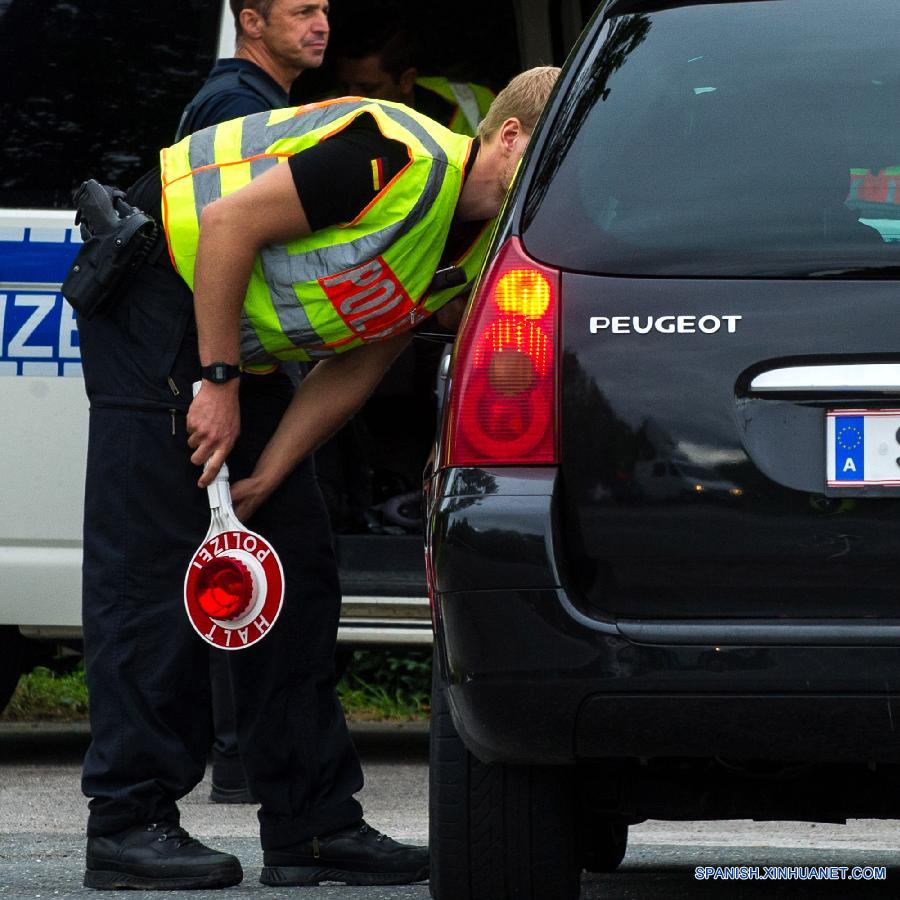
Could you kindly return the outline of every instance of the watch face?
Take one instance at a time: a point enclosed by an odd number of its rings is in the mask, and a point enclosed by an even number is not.
[[[240,370],[239,366],[223,363],[214,363],[201,369],[201,373],[204,378],[214,383],[224,383],[240,374]]]

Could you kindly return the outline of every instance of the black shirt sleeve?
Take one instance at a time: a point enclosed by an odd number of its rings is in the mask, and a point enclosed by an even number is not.
[[[408,148],[401,142],[384,137],[372,116],[365,113],[342,131],[291,157],[289,163],[297,191],[311,227],[314,231],[333,225],[353,221],[409,160]]]

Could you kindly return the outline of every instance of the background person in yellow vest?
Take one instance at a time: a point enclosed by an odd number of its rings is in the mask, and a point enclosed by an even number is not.
[[[375,506],[376,497],[415,510],[420,506],[421,473],[434,429],[434,383],[443,347],[433,342],[414,342],[395,363],[389,376],[376,391],[372,403],[316,452],[317,470],[334,527],[340,532],[365,533],[385,527],[396,530],[402,519],[382,518],[382,507]],[[343,23],[332,50],[341,93],[404,103],[459,133],[473,137],[495,94],[489,88],[460,79],[452,80],[442,75],[423,76],[422,71],[435,71],[423,64],[428,57],[412,21],[398,5],[375,2]],[[377,407],[400,403],[406,405],[408,425],[402,434],[382,428],[375,440],[368,426],[378,422]],[[460,63],[464,63],[467,47],[459,47]],[[416,524],[410,521],[406,530],[416,531]]]
[[[212,125],[265,110],[288,107],[291,85],[305,69],[321,67],[329,37],[328,0],[229,0],[235,25],[236,45],[234,58],[218,59],[207,80],[184,109],[175,140]],[[214,734],[210,801],[225,803],[251,803],[253,799],[247,787],[239,750],[230,679],[224,654],[212,650],[210,657],[210,680]]]
[[[241,746],[250,788],[258,801],[264,884],[281,887],[333,880],[356,884],[401,884],[428,877],[427,849],[401,845],[368,827],[356,797],[363,778],[334,689],[337,572],[324,505],[309,463],[309,453],[355,411],[411,336],[408,330],[466,287],[433,284],[435,272],[454,262],[471,282],[486,249],[488,231],[559,70],[544,68],[523,73],[497,98],[476,143],[398,105],[352,98],[246,117],[195,134],[161,153],[161,170],[148,173],[127,191],[129,202],[162,221],[169,249],[136,272],[111,307],[78,323],[90,422],[85,494],[83,616],[92,741],[85,758],[82,789],[90,799],[85,885],[98,888],[204,888],[233,885],[244,877],[237,857],[205,847],[180,828],[177,802],[202,779],[208,742],[207,721],[195,713],[206,695],[207,649],[186,620],[182,599],[183,572],[208,526],[206,487],[227,457],[238,515],[276,548],[285,567],[286,597],[278,622],[262,643],[228,656]],[[240,376],[239,364],[270,365],[274,359],[322,359],[297,389],[284,377]],[[191,383],[202,375],[202,388],[191,402]]]
[[[474,136],[494,97],[494,93],[489,87],[465,81],[452,80],[440,75],[421,75],[422,52],[411,32],[379,14],[364,21],[356,20],[351,30],[342,33],[336,50],[337,68],[341,91],[346,94],[381,99],[403,103],[429,116],[457,133]]]

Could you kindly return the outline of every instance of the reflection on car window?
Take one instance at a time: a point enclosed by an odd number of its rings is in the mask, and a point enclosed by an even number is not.
[[[900,172],[894,115],[900,101],[900,74],[892,47],[870,29],[874,17],[888,34],[900,25],[900,5],[890,0],[872,0],[862,21],[849,0],[825,4],[812,0],[688,6],[613,19],[606,41],[577,81],[541,165],[545,167],[529,200],[525,238],[529,251],[577,269],[625,274],[785,277],[832,271],[880,270],[900,265]],[[559,240],[560,221],[567,222],[565,247]]]
[[[885,242],[900,242],[900,193],[897,188],[900,177],[900,166],[892,166],[877,172],[862,168],[851,168],[850,173],[850,188],[845,204],[858,215],[861,223],[874,229]]]

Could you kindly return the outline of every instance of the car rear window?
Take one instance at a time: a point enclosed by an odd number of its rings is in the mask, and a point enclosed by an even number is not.
[[[892,35],[900,33],[900,4],[894,0],[772,0],[761,2],[691,5],[615,17],[606,24],[567,93],[526,202],[525,245],[536,258],[581,271],[650,276],[783,277],[896,277],[893,266],[900,266],[900,144],[897,121],[900,104],[900,69]]]

